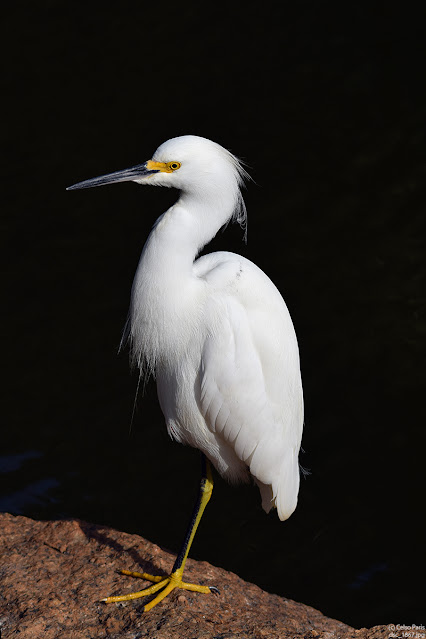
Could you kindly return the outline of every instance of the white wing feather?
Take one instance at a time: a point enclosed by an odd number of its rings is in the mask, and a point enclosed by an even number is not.
[[[277,507],[280,519],[287,519],[296,508],[299,483],[299,470],[298,459],[303,423],[303,402],[297,343],[290,317],[281,296],[263,272],[246,260],[240,258],[239,289],[221,298],[219,313],[217,297],[213,300],[216,308],[209,310],[216,318],[214,328],[206,339],[202,350],[200,384],[200,409],[209,430],[231,447],[239,459],[246,464],[261,489],[263,507],[268,512],[273,505]],[[231,269],[229,262],[223,270],[208,279],[223,279],[224,271]]]

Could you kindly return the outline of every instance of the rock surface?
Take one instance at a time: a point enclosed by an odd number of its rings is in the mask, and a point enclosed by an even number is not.
[[[386,626],[357,630],[335,620],[327,618],[315,609],[263,591],[255,585],[244,582],[236,575],[202,562],[188,560],[185,572],[185,580],[220,586],[220,595],[208,595],[176,590],[147,614],[142,613],[144,599],[109,605],[98,602],[101,597],[139,590],[147,583],[116,573],[121,568],[160,574],[172,569],[174,556],[140,537],[80,521],[36,521],[0,513],[0,639],[16,637],[23,639],[92,639],[105,638],[136,639],[146,637],[156,638],[217,639],[251,638],[359,639],[388,638],[390,632]]]

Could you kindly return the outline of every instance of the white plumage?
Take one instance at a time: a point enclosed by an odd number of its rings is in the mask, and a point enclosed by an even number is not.
[[[133,285],[128,326],[132,357],[139,367],[155,374],[160,404],[165,417],[169,434],[178,441],[200,449],[223,477],[231,481],[247,481],[251,473],[260,489],[263,507],[267,512],[275,505],[281,520],[288,518],[296,507],[299,484],[298,457],[303,427],[303,399],[297,342],[291,319],[282,297],[270,279],[255,265],[241,256],[227,252],[217,252],[196,259],[198,253],[231,218],[244,225],[246,212],[239,188],[245,173],[236,158],[214,142],[195,136],[183,136],[168,141],[159,147],[151,161],[134,168],[78,184],[77,189],[111,182],[131,180],[144,184],[174,187],[180,190],[179,201],[157,220],[143,250]]]

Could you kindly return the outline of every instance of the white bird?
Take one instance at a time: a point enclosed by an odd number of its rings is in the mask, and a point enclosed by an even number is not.
[[[145,244],[133,284],[127,332],[133,360],[142,372],[155,374],[159,400],[170,436],[177,441],[200,449],[205,461],[199,496],[183,546],[169,577],[158,577],[142,573],[122,572],[154,582],[153,586],[129,595],[106,598],[107,603],[159,593],[143,610],[149,610],[176,587],[204,592],[217,591],[216,588],[183,583],[182,574],[191,543],[214,486],[208,459],[222,476],[232,482],[246,482],[252,476],[260,490],[263,508],[266,512],[275,507],[281,520],[287,519],[296,508],[299,485],[298,458],[303,428],[303,397],[297,340],[290,315],[278,290],[262,270],[242,256],[228,252],[217,252],[196,258],[200,251],[230,219],[245,225],[246,214],[240,188],[246,173],[236,157],[219,145],[205,138],[189,135],[171,139],[160,146],[151,160],[135,167],[82,182],[68,188],[79,189],[126,181],[179,189],[180,195],[176,203],[158,218]]]

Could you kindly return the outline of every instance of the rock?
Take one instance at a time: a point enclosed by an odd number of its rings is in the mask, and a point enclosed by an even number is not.
[[[139,590],[147,584],[140,580],[118,574],[120,568],[157,573],[167,573],[173,565],[174,556],[140,537],[82,521],[37,521],[0,513],[0,630],[1,638],[38,639],[92,639],[105,638],[136,639],[145,637],[199,639],[232,639],[236,638],[281,639],[301,637],[308,639],[374,639],[390,637],[387,626],[356,630],[338,621],[327,618],[313,608],[266,592],[233,574],[204,562],[188,560],[184,580],[219,586],[221,595],[209,595],[177,590],[148,613],[142,614],[143,599],[117,604],[104,604],[99,601],[102,597]]]

